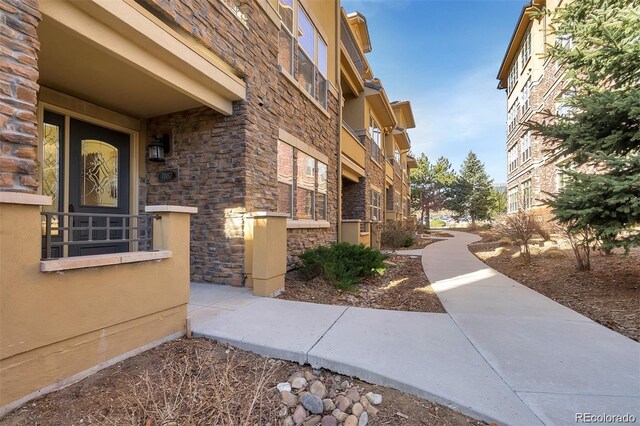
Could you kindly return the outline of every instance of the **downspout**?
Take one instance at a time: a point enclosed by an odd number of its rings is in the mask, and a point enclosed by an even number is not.
[[[335,77],[337,81],[338,93],[338,150],[337,157],[338,165],[337,188],[338,203],[337,208],[337,232],[336,241],[341,241],[342,215],[342,174],[341,151],[342,139],[341,141],[342,125],[343,103],[343,94],[340,82],[340,49],[341,41],[340,36],[341,20],[342,18],[339,1],[335,1],[335,5],[336,27],[335,31],[336,41],[336,46]]]

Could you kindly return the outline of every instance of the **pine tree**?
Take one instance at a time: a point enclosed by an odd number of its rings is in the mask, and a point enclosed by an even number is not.
[[[576,234],[591,235],[607,250],[617,247],[629,248],[640,244],[640,234],[636,228],[640,221],[640,7],[637,2],[626,0],[582,0],[569,3],[552,14],[552,20],[557,35],[572,42],[559,44],[550,48],[549,54],[565,71],[571,86],[571,95],[567,101],[572,113],[564,116],[553,116],[550,112],[542,123],[528,123],[531,127],[542,135],[558,156],[567,156],[572,159],[565,171],[569,177],[562,191],[549,203],[557,221]]]
[[[486,173],[484,164],[478,158],[474,152],[470,151],[462,165],[460,172],[456,178],[448,193],[447,208],[453,211],[457,219],[467,216],[471,219],[471,227],[475,228],[477,220],[490,219],[493,200],[492,201],[493,182]]]
[[[422,154],[416,159],[418,167],[411,170],[411,204],[414,211],[420,212],[421,223],[425,223],[427,228],[430,229],[430,212],[441,209],[444,205],[446,191],[455,179],[455,173],[451,168],[451,163],[444,157],[440,157],[433,165],[425,154]]]

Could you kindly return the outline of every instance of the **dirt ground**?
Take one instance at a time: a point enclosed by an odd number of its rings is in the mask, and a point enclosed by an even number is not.
[[[383,275],[363,280],[355,292],[344,291],[336,288],[325,279],[321,277],[317,277],[311,280],[304,280],[296,270],[287,273],[285,283],[285,291],[278,297],[282,299],[326,304],[406,311],[444,313],[445,311],[439,299],[433,290],[423,270],[420,256],[411,256],[391,255],[387,261],[388,267]]]
[[[83,425],[87,424],[114,425],[172,426],[183,425],[278,425],[282,423],[281,411],[284,406],[275,386],[297,371],[311,371],[310,367],[266,358],[203,339],[180,339],[162,345],[110,367],[62,390],[48,394],[17,409],[0,420],[1,426],[34,425]],[[377,417],[370,419],[369,425],[485,425],[446,407],[387,388],[372,385],[356,380],[350,380],[364,392],[374,391],[384,397]],[[334,374],[321,371],[320,375]]]
[[[499,247],[498,238],[490,232],[480,232],[484,240],[469,246],[472,252],[491,267],[536,291],[629,338],[640,341],[640,249],[635,249],[627,256],[619,252],[608,256],[592,251],[592,271],[577,271],[571,248],[562,244],[558,247],[541,247],[542,241],[532,246],[532,266],[525,266],[519,256],[519,247],[513,246]]]

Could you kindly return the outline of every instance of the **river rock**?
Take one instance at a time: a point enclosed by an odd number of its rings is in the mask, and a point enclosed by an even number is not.
[[[353,414],[359,417],[364,411],[364,409],[362,405],[358,402],[354,404],[352,408],[352,414]]]
[[[336,408],[332,412],[332,416],[336,418],[339,422],[344,422],[347,418],[349,415],[346,413]]]
[[[317,396],[321,399],[325,398],[327,395],[327,390],[325,386],[321,381],[317,380],[316,380],[311,383],[311,385],[309,389],[310,393]]]
[[[345,396],[353,403],[357,402],[360,398],[360,395],[356,389],[352,388],[346,392]]]
[[[336,407],[335,408],[335,404],[332,399],[328,398],[322,400],[323,405],[324,409],[323,407],[324,412],[329,412],[333,411]]]
[[[305,379],[309,382],[310,382],[317,379],[317,377],[312,373],[308,371],[305,371],[304,374]]]
[[[318,415],[317,415],[309,418],[303,422],[303,426],[317,426],[321,423],[322,417]]]
[[[282,399],[285,404],[289,407],[295,407],[298,403],[298,397],[288,391],[282,391],[281,394]]]
[[[302,405],[298,405],[293,415],[293,419],[296,425],[301,424],[308,415],[308,413],[304,408]]]
[[[332,415],[328,415],[323,417],[321,422],[321,426],[337,426],[338,424],[338,420]]]
[[[292,388],[291,389],[291,385],[287,382],[282,382],[284,383],[278,383],[277,386],[278,391],[283,392],[281,391],[286,391],[290,392]]]
[[[359,426],[366,426],[368,422],[368,414],[365,410],[365,412],[363,412],[359,418],[358,425]]]
[[[367,399],[374,405],[378,405],[382,403],[382,395],[371,392],[370,392],[366,394]]]
[[[344,424],[344,426],[358,426],[358,417],[357,417],[354,415],[349,415],[345,421]]]
[[[321,414],[324,408],[322,400],[318,396],[311,394],[304,394],[300,399],[301,404],[309,411],[314,414]]]
[[[340,411],[345,412],[348,410],[351,405],[351,401],[346,397],[344,395],[340,395],[336,398],[335,402],[336,406]]]
[[[295,377],[291,383],[292,388],[297,389],[299,389],[304,388],[307,384],[307,380],[303,377]]]
[[[291,416],[288,416],[283,422],[283,426],[295,426],[295,422]]]
[[[366,411],[369,417],[374,418],[377,416],[379,410],[372,405],[369,405],[366,409]]]
[[[301,377],[304,377],[304,374],[301,372],[295,372],[289,377],[288,382],[291,383],[292,383],[294,379]]]

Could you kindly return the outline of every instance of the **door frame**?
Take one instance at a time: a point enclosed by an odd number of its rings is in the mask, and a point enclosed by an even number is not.
[[[65,116],[64,148],[63,152],[65,165],[63,178],[63,212],[68,213],[69,199],[69,171],[70,119],[73,118],[106,128],[128,134],[130,138],[129,214],[137,214],[139,199],[139,176],[145,173],[144,164],[144,153],[141,153],[140,141],[145,134],[143,121],[108,109],[57,91],[45,87],[41,87],[38,101],[37,112],[38,141],[37,158],[42,165],[43,151],[43,145],[41,139],[44,129],[44,109]],[[68,257],[68,246],[64,246],[64,256]],[[42,185],[39,185],[38,193],[42,195]]]

